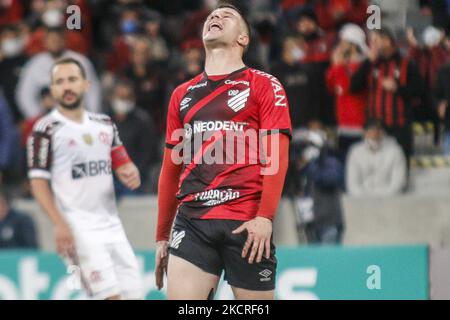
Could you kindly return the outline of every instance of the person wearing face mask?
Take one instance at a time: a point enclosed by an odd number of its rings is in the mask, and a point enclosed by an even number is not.
[[[114,73],[122,73],[126,67],[130,63],[132,56],[132,49],[139,35],[142,31],[139,12],[134,6],[132,6],[125,9],[121,14],[117,32],[119,33],[114,38],[112,45],[112,49],[107,59],[107,71]]]
[[[320,88],[317,75],[311,67],[300,63],[300,59],[304,56],[303,43],[299,37],[293,35],[287,37],[283,40],[281,61],[272,66],[271,73],[281,81],[285,86],[286,93],[291,105],[290,112],[293,129],[296,130],[306,127],[308,122],[319,117],[319,101],[317,98]]]
[[[24,66],[19,78],[15,95],[18,105],[23,115],[27,119],[38,116],[42,111],[39,102],[39,94],[42,89],[50,86],[51,80],[50,75],[48,72],[53,64],[60,59],[67,58],[74,58],[81,62],[86,70],[87,78],[91,84],[91,89],[86,94],[86,100],[88,109],[92,111],[99,111],[101,104],[101,93],[100,86],[95,69],[90,61],[84,56],[67,48],[63,29],[59,28],[47,28],[45,35],[45,43],[46,51],[31,57]]]
[[[68,48],[84,55],[88,55],[90,50],[88,39],[89,39],[88,20],[84,15],[85,11],[81,11],[82,15],[82,22],[83,28],[80,30],[70,30],[66,28],[66,19],[65,10],[68,5],[67,5],[66,1],[54,0],[49,0],[45,2],[45,7],[42,13],[37,17],[38,21],[38,26],[31,34],[26,46],[26,53],[30,56],[40,53],[46,50],[46,46],[45,41],[47,28],[64,28],[64,38]]]
[[[412,124],[414,120],[414,109],[420,107],[417,101],[424,98],[424,84],[418,68],[415,62],[401,53],[398,47],[395,34],[387,28],[374,29],[370,34],[369,49],[366,55],[367,57],[353,74],[350,83],[350,92],[354,94],[363,92],[367,90],[368,96],[366,107],[366,117],[380,119],[386,127],[387,132],[398,140],[408,160],[413,154],[413,141]]]
[[[417,108],[415,118],[420,121],[430,121],[434,122],[435,140],[436,145],[439,140],[439,122],[437,113],[433,107],[432,94],[436,84],[438,71],[444,65],[450,61],[450,46],[445,36],[445,31],[434,26],[429,26],[422,32],[422,39],[421,44],[416,38],[412,28],[407,29],[407,37],[409,48],[409,55],[418,65],[420,73],[424,80],[425,90],[421,108]]]
[[[21,70],[27,59],[24,50],[25,41],[20,32],[18,25],[7,25],[1,30],[0,37],[0,74],[9,76],[0,76],[0,86],[3,90],[5,99],[10,107],[14,122],[17,123],[23,119],[23,115],[19,109],[14,95]]]
[[[407,170],[406,159],[399,144],[392,138],[385,133],[383,123],[379,120],[370,119],[367,123],[365,129],[364,141],[358,143],[353,145],[349,152],[346,167],[346,182],[347,192],[352,196],[364,197],[379,196],[384,197],[393,196],[401,193],[406,185],[407,181]]]
[[[326,88],[325,75],[326,71],[329,66],[333,44],[335,40],[335,34],[332,32],[325,32],[319,27],[317,15],[312,8],[304,7],[299,13],[296,24],[296,32],[304,41],[303,48],[304,54],[301,55],[299,61],[314,72],[318,80],[318,90],[314,98],[318,101],[318,118],[327,126],[335,125],[335,116],[332,98]]]
[[[354,24],[347,24],[341,30],[339,34],[340,40],[335,49],[332,56],[332,64],[326,74],[326,79],[327,87],[330,93],[335,96],[335,106],[338,128],[338,144],[341,160],[345,161],[347,153],[352,144],[360,140],[363,135],[363,128],[365,121],[365,114],[366,92],[354,94],[349,92],[351,76],[358,68],[364,58],[364,54],[367,50],[366,40],[366,36],[363,30],[358,26]]]
[[[141,174],[142,188],[134,191],[130,191],[117,180],[115,181],[116,193],[119,197],[128,194],[134,194],[149,190],[148,181],[149,173],[154,165],[158,162],[158,140],[153,138],[149,139],[148,137],[156,137],[156,130],[154,122],[146,113],[136,106],[136,98],[133,83],[127,80],[120,80],[115,85],[113,89],[111,103],[110,101],[111,117],[116,124],[121,137],[122,141],[130,156],[134,161],[138,169]]]
[[[327,137],[320,122],[313,121],[309,123],[308,128],[294,135],[290,155],[291,155],[292,169],[288,174],[293,183],[290,196],[295,208],[297,227],[300,235],[305,233],[308,244],[340,244],[344,229],[344,219],[341,198],[342,184],[344,172],[342,162],[338,159],[337,154],[327,141]]]

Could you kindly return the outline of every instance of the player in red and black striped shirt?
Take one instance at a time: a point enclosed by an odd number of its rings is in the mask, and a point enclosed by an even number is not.
[[[168,111],[165,154],[159,182],[156,266],[156,281],[159,288],[163,287],[163,273],[168,270],[168,299],[204,299],[213,297],[223,269],[227,280],[237,299],[274,299],[276,265],[275,250],[272,241],[272,223],[280,198],[288,163],[288,149],[291,126],[288,103],[284,89],[276,78],[261,71],[249,68],[243,63],[242,56],[250,40],[250,30],[247,22],[235,6],[221,5],[211,13],[204,24],[203,37],[206,53],[205,72],[174,89]],[[177,216],[173,227],[169,258],[169,237],[175,215]]]

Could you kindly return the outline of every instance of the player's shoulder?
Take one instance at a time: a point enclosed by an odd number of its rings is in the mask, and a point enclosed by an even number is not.
[[[253,79],[252,83],[259,85],[270,85],[274,83],[280,84],[280,82],[276,77],[271,74],[264,71],[252,68],[249,68],[248,71],[249,73]]]
[[[33,132],[38,133],[46,134],[48,135],[52,135],[56,130],[62,126],[63,126],[63,123],[56,118],[53,113],[54,112],[50,112],[50,113],[44,116],[43,116],[36,121],[33,127]]]
[[[113,121],[111,117],[109,115],[102,113],[87,112],[87,113],[89,120],[94,122],[109,126],[113,125]]]

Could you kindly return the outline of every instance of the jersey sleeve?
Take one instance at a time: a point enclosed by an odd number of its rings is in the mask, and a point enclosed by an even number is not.
[[[50,134],[47,132],[34,129],[27,141],[27,151],[28,173],[28,177],[31,179],[38,178],[50,180],[51,178],[51,168],[53,155],[52,148],[52,140]]]
[[[269,131],[267,133],[271,133],[278,131],[287,135],[290,137],[292,132],[289,110],[289,105],[286,93],[282,85],[277,78],[267,74],[267,75],[261,77],[259,81],[255,82],[254,88],[257,101],[259,105],[259,119],[260,129]]]
[[[120,138],[119,132],[117,127],[115,123],[113,122],[111,122],[113,129],[113,133],[112,146],[111,146],[113,150],[117,148],[122,146],[123,144]]]
[[[123,143],[120,138],[119,131],[115,123],[111,121],[111,123],[113,130],[113,136],[111,150],[111,159],[112,169],[115,170],[124,165],[133,161],[131,159],[129,156]]]
[[[182,141],[183,133],[184,128],[180,118],[179,107],[180,102],[182,95],[182,91],[181,87],[177,87],[174,91],[170,99],[167,116],[166,136],[165,143],[167,148],[173,148]]]

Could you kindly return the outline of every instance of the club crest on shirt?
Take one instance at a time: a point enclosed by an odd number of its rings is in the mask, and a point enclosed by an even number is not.
[[[91,146],[93,143],[93,139],[91,135],[89,134],[85,134],[82,136],[83,140],[86,144]]]
[[[99,138],[100,142],[106,145],[111,145],[111,141],[110,136],[108,133],[102,131],[102,132],[99,133]]]
[[[242,91],[236,94],[231,98],[227,101],[227,105],[235,112],[237,112],[244,108],[249,96],[250,96],[250,88],[247,89]]]

